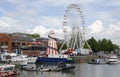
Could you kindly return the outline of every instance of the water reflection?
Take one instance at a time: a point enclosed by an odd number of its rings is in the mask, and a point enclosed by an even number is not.
[[[74,65],[77,67],[73,70],[66,71],[60,72],[37,72],[33,71],[35,72],[31,71],[27,72],[28,71],[21,71],[20,75],[16,76],[19,77],[119,77],[120,71],[119,73],[120,68],[120,64],[112,65],[106,65],[108,64],[104,65],[95,65],[83,63],[84,64],[78,64]]]
[[[81,65],[77,65],[76,74],[76,76],[74,77],[115,77],[119,76],[119,75],[120,71],[119,73],[120,68],[120,64],[114,65],[106,65],[108,64],[104,65],[99,65],[85,64],[79,64]]]

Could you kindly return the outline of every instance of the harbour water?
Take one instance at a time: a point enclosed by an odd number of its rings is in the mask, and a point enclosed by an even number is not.
[[[119,77],[120,73],[120,64],[110,65],[107,64],[103,65],[97,65],[91,64],[84,63],[80,64],[75,64],[76,68],[72,70],[60,72],[42,72],[28,71],[21,71],[20,74],[16,77]]]

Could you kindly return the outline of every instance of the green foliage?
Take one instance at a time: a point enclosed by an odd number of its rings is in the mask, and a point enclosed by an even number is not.
[[[97,48],[97,42],[94,38],[93,36],[92,38],[88,40],[88,43],[93,51],[96,52],[97,52],[98,48],[97,50],[98,46]]]
[[[59,48],[60,50],[60,46],[61,47],[63,43],[57,43],[58,50]],[[62,50],[67,49],[67,45],[65,43],[64,46],[63,45]]]
[[[33,34],[25,34],[28,36],[34,38],[39,38],[40,36],[40,35],[35,33]]]
[[[35,38],[39,38],[40,36],[40,35],[36,33],[32,34],[20,33],[13,33],[14,35],[18,34],[16,35],[25,35],[29,37]]]
[[[108,40],[104,38],[104,39],[96,41],[93,37],[92,38],[88,40],[88,43],[93,51],[94,52],[103,51],[107,52],[114,51],[120,47],[118,46],[117,45],[112,43],[112,41],[108,39]]]
[[[90,49],[89,48],[86,42],[85,43],[84,48],[86,49]]]
[[[15,64],[15,69],[20,69],[20,64]]]

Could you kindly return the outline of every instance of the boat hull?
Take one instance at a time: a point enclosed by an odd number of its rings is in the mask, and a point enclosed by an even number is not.
[[[119,62],[117,61],[110,61],[112,62],[107,62],[107,64],[117,64]]]
[[[91,62],[86,63],[88,64],[92,64],[99,65],[103,65],[107,63],[99,63]]]
[[[67,58],[55,58],[43,57],[38,57],[36,61],[36,63],[43,63],[52,64],[56,64],[60,62],[69,63],[74,63],[74,60]]]
[[[30,64],[35,64],[35,63],[37,59],[37,57],[28,57],[27,59],[27,63]]]
[[[119,63],[118,57],[114,55],[109,58],[107,63],[110,64],[115,64]]]

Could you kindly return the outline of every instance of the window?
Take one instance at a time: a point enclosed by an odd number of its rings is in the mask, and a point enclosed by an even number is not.
[[[5,42],[5,45],[8,45],[8,42]]]
[[[4,71],[13,71],[15,69],[12,67],[7,67],[2,70]]]

